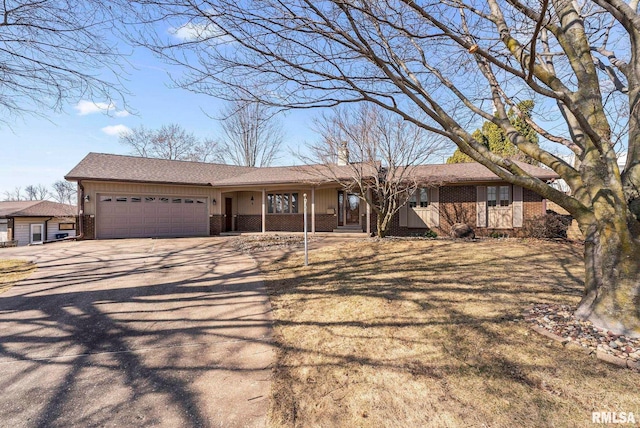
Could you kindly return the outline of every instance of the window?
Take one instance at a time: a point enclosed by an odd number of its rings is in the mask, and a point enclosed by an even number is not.
[[[500,206],[503,207],[508,207],[510,204],[510,193],[509,186],[487,186],[487,206],[492,207]]]
[[[496,187],[494,186],[488,186],[487,189],[487,206],[492,207],[496,206],[497,204],[497,194]]]
[[[268,197],[268,213],[274,213],[274,196],[273,194],[269,194]]]
[[[117,197],[115,198],[116,202],[127,202],[127,197]]]
[[[500,206],[504,207],[509,206],[510,201],[509,192],[509,187],[507,186],[500,186]]]
[[[418,208],[416,207],[424,208],[428,207],[429,202],[428,193],[429,192],[428,188],[417,188],[410,197],[408,203],[410,208]]]
[[[417,197],[415,192],[410,196],[409,201],[409,206],[410,208],[414,208],[417,207]]]
[[[100,202],[111,202],[113,197],[111,196],[101,195],[100,198]]]
[[[196,203],[199,204],[203,204],[205,203],[205,199],[199,199],[201,198],[197,199],[196,198]]]
[[[145,197],[145,202],[151,203],[156,201],[156,198],[154,197]]]
[[[180,198],[173,198],[172,201],[172,203],[182,203],[182,199]]]
[[[428,205],[428,189],[426,188],[420,188],[420,207],[423,208],[427,207]]]
[[[268,213],[273,214],[279,214],[298,213],[298,193],[279,193],[275,194],[268,194],[267,197]]]
[[[169,198],[163,197],[161,197],[160,196],[159,201],[163,203],[167,203],[169,202]]]
[[[58,230],[75,230],[75,223],[59,223],[58,226]]]
[[[186,204],[193,204],[194,202],[194,200],[192,199],[185,199],[184,202]]]
[[[140,202],[142,201],[141,197],[131,197],[130,200],[130,202]]]

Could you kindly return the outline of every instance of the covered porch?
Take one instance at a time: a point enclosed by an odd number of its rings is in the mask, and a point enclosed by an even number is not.
[[[219,201],[216,203],[220,217],[220,232],[251,232],[256,233],[279,232],[304,232],[304,202],[306,194],[308,231],[313,234],[323,232],[348,232],[371,233],[371,207],[355,195],[347,192],[334,184],[317,186],[313,185],[287,184],[267,186],[257,189],[253,187],[240,187],[221,189]]]

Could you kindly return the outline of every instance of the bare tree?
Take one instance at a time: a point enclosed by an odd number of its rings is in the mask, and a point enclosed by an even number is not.
[[[290,108],[311,108],[363,101],[374,103],[431,132],[450,139],[466,154],[507,182],[530,189],[564,207],[576,219],[585,237],[585,292],[576,314],[612,331],[640,337],[640,83],[640,30],[637,1],[607,0],[543,0],[539,3],[519,0],[453,0],[445,2],[417,2],[410,0],[359,0],[355,1],[273,0],[238,2],[234,0],[210,0],[205,8],[190,0],[162,3],[140,0],[152,19],[164,19],[175,28],[187,25],[200,30],[187,40],[167,44],[157,36],[147,41],[152,50],[189,69],[190,76],[180,82],[191,90],[225,97],[259,97],[263,103]],[[519,151],[560,175],[572,190],[569,196],[527,173],[514,162],[487,149],[468,132],[485,119],[500,127]],[[575,153],[579,165],[571,165],[545,147],[531,144],[509,120],[508,110],[524,99],[534,100],[538,112],[530,117],[519,116],[551,144]],[[627,163],[621,171],[617,165],[616,140],[627,150]],[[563,127],[540,120],[545,111],[555,112]],[[624,105],[627,115],[617,114]]]
[[[50,195],[48,188],[41,184],[36,185],[29,185],[25,187],[26,199],[31,201],[34,200],[47,200]]]
[[[51,197],[57,202],[72,205],[77,205],[77,185],[75,182],[71,182],[64,180],[58,180],[52,184],[52,188]]]
[[[205,162],[211,160],[216,154],[217,144],[211,140],[199,140],[194,134],[187,131],[179,125],[175,124],[165,125],[156,130],[148,130],[142,126],[134,129],[130,132],[125,132],[120,135],[119,142],[131,148],[131,153],[138,156],[174,160],[181,160]]]
[[[336,108],[329,114],[324,114],[315,120],[315,130],[322,136],[322,140],[308,147],[309,155],[300,156],[307,163],[318,165],[314,170],[323,177],[337,182],[371,206],[376,215],[376,229],[378,237],[385,237],[388,233],[393,216],[406,204],[410,196],[419,186],[434,186],[438,184],[425,177],[420,181],[416,179],[415,167],[429,161],[432,156],[440,152],[444,145],[442,139],[437,137],[391,113],[367,103],[341,108]],[[345,180],[344,170],[348,171],[349,180]]]
[[[0,110],[5,119],[9,115],[38,112],[42,109],[61,109],[64,100],[84,97],[110,102],[115,96],[122,97],[118,79],[122,72],[118,65],[121,59],[116,44],[108,34],[116,27],[114,23],[130,9],[127,1],[104,2],[99,0],[78,1],[66,0],[30,0],[26,1],[3,1],[0,7]]]
[[[220,146],[221,152],[220,156],[223,161],[229,160],[234,164],[244,166],[269,166],[277,158],[284,136],[281,124],[274,116],[274,112],[266,106],[257,102],[231,101],[222,113],[221,124],[224,133],[224,137]]]
[[[4,194],[4,201],[20,201],[25,200],[22,192],[22,188],[20,187],[15,187],[13,191],[5,191]]]

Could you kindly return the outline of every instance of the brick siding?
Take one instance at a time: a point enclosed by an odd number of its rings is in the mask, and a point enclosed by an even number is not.
[[[337,216],[332,214],[316,214],[315,227],[316,232],[330,232],[337,228]]]
[[[513,230],[513,236],[524,237],[524,231],[531,223],[535,218],[544,215],[546,212],[544,199],[539,194],[527,189],[523,189],[523,207],[524,217],[523,228],[518,228]]]
[[[266,231],[301,232],[304,230],[304,214],[267,214],[266,219]],[[238,215],[236,219],[237,221],[237,230],[241,232],[261,232],[262,228],[261,219],[262,215]],[[317,232],[332,232],[337,226],[337,217],[331,214],[316,214],[316,220],[315,224]],[[308,220],[308,230],[311,231],[311,216],[309,213]]]
[[[504,234],[512,237],[523,236],[527,226],[534,218],[544,214],[544,202],[542,197],[536,193],[527,189],[523,189],[523,228],[500,229],[480,228],[476,226],[476,205],[477,191],[475,185],[465,185],[461,186],[440,186],[439,194],[440,226],[434,230],[439,236],[448,236],[452,225],[456,223],[464,223],[473,228],[477,236],[488,236],[494,233]],[[389,234],[393,236],[402,236],[423,235],[427,230],[426,228],[414,229],[399,226],[399,214],[395,214],[392,220]],[[375,217],[372,212],[372,230],[375,234]]]
[[[217,214],[209,217],[210,229],[210,234],[211,236],[218,235],[222,232],[224,225],[224,217],[221,215]]]
[[[83,235],[82,239],[86,240],[95,239],[95,217],[86,214],[82,216],[83,228],[84,229],[80,231]],[[81,230],[78,224],[77,226],[77,230]]]
[[[266,216],[266,231],[276,231],[299,232],[304,230],[304,214],[275,214]],[[310,215],[309,218],[308,229],[311,229]]]
[[[464,186],[445,186],[439,188],[439,194],[440,226],[436,232],[440,235],[449,235],[452,225],[456,223],[463,223],[467,224],[475,230],[476,229],[476,205],[477,193],[476,186],[466,185]]]
[[[238,215],[236,218],[236,226],[238,231],[245,232],[262,232],[262,222],[261,215]]]

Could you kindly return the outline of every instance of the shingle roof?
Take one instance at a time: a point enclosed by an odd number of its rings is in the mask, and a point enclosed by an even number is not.
[[[481,164],[474,162],[468,163],[443,164],[431,165],[424,165],[416,166],[412,174],[421,179],[445,182],[467,182],[490,181],[501,181],[502,179],[497,176],[492,172]],[[529,174],[542,180],[547,180],[560,178],[554,171],[547,169],[520,162],[516,162],[523,170]]]
[[[316,183],[328,182],[337,179],[347,180],[353,177],[353,166],[321,165],[288,166],[276,167],[244,167],[220,164],[169,160],[94,153],[90,153],[64,177],[71,181],[88,180],[125,181],[170,184],[183,184],[226,187],[237,186],[248,186],[265,184]],[[482,181],[497,181],[501,180],[483,165],[476,163],[461,163],[459,164],[421,165],[414,168],[411,175],[421,180],[448,183]],[[558,178],[553,171],[522,163],[518,163],[524,170],[534,176],[544,180]],[[371,168],[370,175],[376,174],[372,165],[362,164],[363,169]]]
[[[236,176],[234,176],[212,183],[216,186],[229,186],[290,183],[320,183],[333,181],[336,179],[343,180],[347,180],[353,177],[353,166],[323,165],[303,165],[299,166],[267,167],[257,168],[249,172]],[[363,169],[369,167],[368,165],[363,165]]]
[[[98,180],[144,182],[173,184],[210,185],[214,182],[253,170],[254,168],[217,164],[170,160],[96,153],[90,153],[64,177],[72,181],[94,179]]]
[[[75,216],[77,212],[76,206],[47,201],[8,201],[6,202],[0,202],[0,217],[4,218],[9,217],[62,217]]]

